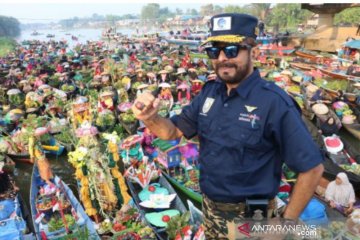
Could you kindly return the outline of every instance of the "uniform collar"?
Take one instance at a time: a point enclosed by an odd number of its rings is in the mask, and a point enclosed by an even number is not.
[[[236,92],[243,98],[247,98],[248,96],[248,95],[253,88],[261,77],[258,69],[256,68],[255,67],[253,73],[246,78],[236,89]],[[216,79],[216,81],[221,83],[221,87],[217,90],[220,91],[227,91],[226,85],[220,79]]]

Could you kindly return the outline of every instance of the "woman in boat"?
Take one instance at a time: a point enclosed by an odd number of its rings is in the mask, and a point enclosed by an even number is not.
[[[334,134],[337,134],[339,130],[334,118],[331,115],[325,122],[321,122],[319,125],[320,131],[321,131],[320,133],[325,136],[330,136]]]
[[[358,63],[355,61],[352,63],[353,64],[349,66],[347,70],[346,75],[351,75],[355,76],[356,72],[356,66],[354,66]]]
[[[353,210],[354,204],[356,200],[354,191],[353,187],[349,181],[347,175],[343,172],[339,172],[335,180],[329,183],[326,190],[325,195],[326,200],[329,202],[330,207],[335,208],[342,212],[346,214],[350,214]]]
[[[29,139],[29,147],[30,161],[33,163],[37,164],[39,171],[40,176],[47,184],[52,185],[51,180],[52,178],[53,180],[53,174],[51,169],[50,164],[45,155],[45,153],[40,140],[40,137],[48,132],[48,129],[44,127],[40,127],[35,130],[33,135]]]

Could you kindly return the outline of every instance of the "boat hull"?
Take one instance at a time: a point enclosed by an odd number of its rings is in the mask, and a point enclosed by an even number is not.
[[[93,223],[84,210],[81,205],[68,186],[56,175],[53,180],[55,185],[62,191],[65,192],[65,196],[70,202],[71,206],[82,221],[78,220],[77,224],[79,229],[87,229],[88,235],[88,239],[101,240],[95,229]],[[33,223],[34,228],[37,239],[42,239],[39,225],[35,222],[38,212],[35,205],[36,204],[36,200],[38,193],[38,187],[37,182],[42,181],[39,174],[37,165],[34,163],[33,170],[31,179],[30,198],[30,202],[31,212]],[[66,231],[54,236],[48,237],[48,239],[52,239],[60,237],[67,237]]]
[[[202,202],[202,195],[199,193],[192,190],[188,188],[171,177],[167,174],[163,172],[163,174],[167,179],[174,187],[185,195],[193,201],[199,204],[203,203]]]
[[[155,212],[155,210],[142,207],[140,204],[141,201],[138,195],[142,189],[139,185],[132,182],[127,179],[126,180],[130,191],[135,203],[140,211],[140,212],[142,216],[150,227],[152,228],[159,240],[160,239],[167,240],[168,238],[167,234],[166,233],[165,228],[160,228],[153,226],[146,220],[145,215],[147,213]],[[169,209],[174,209],[178,210],[181,214],[184,214],[187,210],[185,206],[179,196],[177,195],[175,199],[172,202]],[[162,186],[160,187],[166,188],[169,192],[169,194],[176,194],[175,190],[173,189],[171,185],[164,176],[160,176],[157,182]]]

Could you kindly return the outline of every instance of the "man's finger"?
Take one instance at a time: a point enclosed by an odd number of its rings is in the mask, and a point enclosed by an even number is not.
[[[154,98],[153,100],[148,103],[144,104],[144,106],[142,110],[143,113],[153,108],[153,104],[155,100]]]
[[[158,108],[158,107],[160,103],[160,99],[156,98],[153,103],[153,108]]]
[[[139,110],[141,111],[145,108],[145,104],[139,101],[135,103],[135,107]]]

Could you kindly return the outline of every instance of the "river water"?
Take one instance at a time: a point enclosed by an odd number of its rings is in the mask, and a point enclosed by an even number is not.
[[[36,40],[47,41],[51,39],[57,41],[63,40],[67,41],[70,47],[74,46],[78,43],[86,43],[86,41],[93,41],[100,40],[103,29],[101,28],[82,28],[78,29],[71,29],[67,30],[61,29],[48,29],[36,30],[40,34],[33,37],[32,33],[35,31],[30,29],[22,31],[20,36],[16,40],[19,42],[26,40]],[[130,35],[135,33],[134,29],[123,28],[116,30],[124,35]],[[46,35],[49,34],[56,35],[52,38],[47,38]],[[72,36],[78,37],[77,41],[72,40]]]

